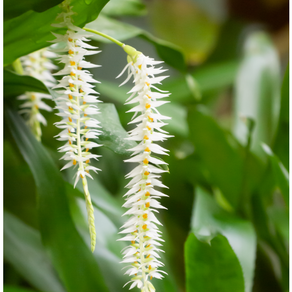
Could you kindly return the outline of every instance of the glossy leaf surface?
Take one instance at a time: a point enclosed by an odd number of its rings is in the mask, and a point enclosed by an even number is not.
[[[238,260],[227,239],[223,235],[218,235],[211,240],[210,243],[202,242],[191,232],[185,244],[185,254],[186,276],[186,280],[187,292],[214,292],[212,291],[228,292],[232,291],[237,292],[244,292],[244,281],[241,268]]]
[[[249,292],[252,291],[252,287],[255,265],[256,243],[256,235],[251,222],[249,222],[231,214],[223,210],[209,194],[201,188],[196,188],[196,195],[192,220],[192,230],[198,239],[210,241],[218,232],[224,236],[225,236],[236,255],[240,263],[243,272],[245,292]]]
[[[39,232],[30,227],[9,212],[5,211],[4,214],[4,256],[7,261],[11,263],[20,274],[31,284],[38,289],[45,291],[65,292],[65,291],[56,274],[42,244]],[[4,291],[12,291],[12,289],[4,289]]]

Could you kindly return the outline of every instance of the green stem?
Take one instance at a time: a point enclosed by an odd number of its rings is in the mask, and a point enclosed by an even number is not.
[[[99,35],[113,42],[122,47],[124,44],[121,42],[115,39],[114,38],[107,35],[98,31],[88,28],[84,27],[83,29],[86,31],[91,32],[95,34]]]
[[[82,178],[82,182],[84,191],[86,206],[88,218],[89,230],[91,242],[91,251],[94,252],[96,243],[96,235],[94,219],[94,211],[91,200],[87,182],[86,176],[81,176]],[[81,133],[80,110],[79,107],[76,111],[77,117],[78,115],[77,122],[76,131],[76,135],[78,155],[80,159],[78,162],[79,166],[79,170],[85,171],[84,170],[84,165],[82,159],[81,138]],[[77,105],[79,106],[80,104],[79,96],[77,94],[75,100]],[[78,93],[80,88],[78,84],[74,86],[74,90]],[[77,72],[77,64],[75,64],[74,68]],[[71,77],[76,80],[78,78],[76,77]]]
[[[15,72],[21,75],[25,74],[24,73],[24,71],[20,60],[19,58],[15,60],[12,64],[13,68],[14,68]]]
[[[94,213],[94,209],[92,204],[87,182],[86,177],[85,177],[81,179],[83,180],[82,181],[85,197],[86,206],[88,219],[89,230],[91,242],[91,251],[94,252],[96,243],[96,234]]]

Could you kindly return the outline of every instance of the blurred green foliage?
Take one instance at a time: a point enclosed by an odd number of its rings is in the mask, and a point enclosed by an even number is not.
[[[279,53],[275,27],[281,27],[284,17],[276,24],[257,15],[280,11],[289,1],[254,1],[262,10],[262,14],[253,11],[251,19],[244,16],[247,3],[219,0],[150,1],[130,0],[72,0],[75,24],[97,29],[133,46],[143,53],[165,61],[170,76],[160,88],[171,92],[170,103],[161,108],[161,113],[173,117],[165,129],[175,136],[165,143],[164,147],[170,150],[170,155],[165,159],[169,166],[169,173],[163,175],[163,183],[169,187],[168,198],[163,198],[161,203],[169,209],[158,214],[163,224],[164,251],[163,260],[168,276],[162,281],[153,281],[158,292],[212,292],[216,290],[222,292],[288,292],[289,188],[288,172],[289,164],[289,72],[287,64],[287,54]],[[87,228],[84,198],[79,185],[74,189],[72,185],[72,171],[59,172],[62,165],[57,149],[61,144],[52,138],[58,131],[53,125],[59,118],[49,113],[44,114],[49,124],[43,131],[42,143],[36,141],[17,111],[19,103],[15,98],[26,91],[47,92],[47,88],[38,80],[15,73],[11,64],[19,57],[46,46],[53,37],[51,31],[58,31],[50,26],[59,12],[58,1],[24,1],[19,7],[12,1],[4,1],[4,164],[4,292],[27,292],[32,291],[57,292],[128,291],[121,286],[128,281],[119,264],[124,244],[116,241],[119,237],[118,232],[125,219],[121,217],[126,173],[130,167],[123,162],[129,155],[133,142],[126,140],[130,115],[125,113],[129,108],[124,105],[130,87],[124,86],[119,88],[115,77],[126,64],[126,56],[121,49],[94,35],[92,40],[104,51],[91,61],[103,64],[102,69],[92,70],[97,80],[103,81],[96,86],[104,103],[100,105],[103,131],[99,142],[105,145],[97,151],[103,156],[96,165],[103,170],[89,185],[95,212],[97,235],[97,250],[91,255]],[[268,26],[266,31],[254,25],[258,20]],[[242,4],[240,17],[238,10]]]

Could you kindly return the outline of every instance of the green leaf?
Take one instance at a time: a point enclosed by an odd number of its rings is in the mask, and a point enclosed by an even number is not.
[[[160,58],[166,62],[169,65],[180,71],[185,72],[186,70],[186,65],[184,56],[182,53],[181,48],[174,44],[168,41],[158,38],[147,32],[143,32],[140,36],[141,38],[146,40],[154,45],[158,54]]]
[[[289,167],[289,66],[288,64],[283,80],[281,92],[281,103],[280,114],[278,123],[277,132],[275,136],[273,145],[273,149],[275,153],[280,159],[286,168],[287,170]]]
[[[122,154],[129,155],[130,153],[128,150],[135,147],[136,143],[133,141],[125,139],[129,137],[127,133],[122,126],[120,122],[118,114],[114,105],[112,104],[104,103],[98,105],[101,113],[97,115],[93,115],[93,117],[100,121],[102,129],[102,133],[99,137],[98,142],[109,148],[118,154]]]
[[[287,207],[289,206],[289,176],[288,172],[284,166],[278,158],[266,144],[262,144],[262,147],[265,152],[268,156],[272,167],[273,174],[275,178],[277,186],[280,188],[282,194]]]
[[[185,254],[186,276],[186,280],[187,292],[212,292],[216,291],[221,292],[244,292],[244,281],[242,271],[238,260],[227,239],[223,235],[218,235],[212,239],[210,243],[200,242],[192,232],[185,243]]]
[[[55,272],[42,244],[40,234],[35,230],[24,223],[18,218],[6,211],[4,211],[4,258],[32,285],[36,288],[43,291],[50,291],[61,292],[65,291],[55,273]],[[12,291],[12,289],[7,288],[7,291]]]
[[[11,71],[7,70],[4,70],[4,96],[7,97],[15,97],[20,95],[27,91],[34,92],[39,92],[48,94],[49,93],[47,88],[42,82],[37,79],[30,76],[20,75]]]
[[[36,183],[38,194],[40,228],[43,242],[49,250],[54,265],[66,287],[69,292],[79,291],[90,292],[94,289],[100,291],[108,291],[106,287],[98,266],[94,260],[90,251],[81,238],[76,229],[70,216],[66,194],[65,185],[59,170],[56,167],[52,159],[42,145],[36,141],[23,121],[17,113],[7,107],[6,114],[7,122],[17,145],[24,158],[29,165],[34,177]]]
[[[33,10],[37,12],[42,12],[56,5],[60,4],[63,0],[54,0],[50,1],[44,0],[25,0],[21,1],[13,0],[4,0],[4,21],[5,21],[18,16],[30,10]]]
[[[280,101],[280,66],[276,51],[268,35],[262,32],[255,32],[247,38],[245,45],[244,57],[238,72],[235,88],[235,118],[234,133],[238,140],[245,144],[247,139],[247,129],[240,117],[252,118],[255,122],[255,128],[252,135],[251,150],[263,158],[265,156],[261,147],[262,142],[270,145],[274,136],[276,128],[276,121],[278,120]]]
[[[196,195],[191,226],[192,226],[192,230],[198,239],[206,240],[208,241],[218,233],[219,233],[226,237],[229,243],[236,255],[241,265],[244,277],[245,286],[245,292],[250,292],[252,289],[255,265],[256,243],[256,235],[251,222],[241,219],[221,209],[214,199],[207,192],[200,188],[196,188]]]
[[[162,40],[139,28],[133,26],[110,18],[102,15],[92,22],[87,24],[86,27],[96,30],[109,35],[114,38],[118,39],[119,41],[123,41],[135,37],[140,37],[153,44],[155,47],[159,56],[167,63],[177,69],[183,71],[186,69],[184,58],[180,50],[180,48],[169,42]],[[91,38],[102,42],[109,43],[110,41],[96,34],[92,34]],[[139,51],[139,47],[135,49]]]
[[[202,96],[204,103],[204,98],[209,94],[215,91],[221,90],[227,87],[232,85],[235,79],[236,74],[238,67],[238,62],[234,61],[230,61],[228,62],[224,62],[208,65],[204,65],[199,67],[191,74],[188,75],[193,78],[198,87],[197,91],[198,90]],[[194,102],[195,99],[191,91],[188,86],[185,75],[179,78],[166,80],[161,87],[162,90],[168,90],[172,93],[169,100],[181,103]]]
[[[206,109],[202,107],[192,108],[189,112],[188,120],[190,131],[190,139],[194,144],[195,150],[202,160],[208,173],[208,177],[211,184],[219,187],[228,202],[235,208],[238,206],[242,186],[243,162],[238,153],[237,142],[229,135],[223,131],[212,117],[206,113]]]
[[[147,12],[145,4],[141,3],[143,2],[139,0],[111,0],[104,8],[101,13],[103,13],[110,16],[126,16],[124,15],[131,16],[136,16],[143,15]]]
[[[25,55],[50,45],[48,42],[55,38],[50,32],[61,33],[65,33],[64,29],[60,29],[50,25],[55,21],[57,14],[62,12],[58,5],[40,13],[32,11],[28,11],[20,16],[4,22],[4,66],[8,65],[21,56]],[[96,19],[99,13],[108,0],[72,0],[71,3],[73,10],[76,14],[72,16],[74,21],[74,25],[81,27],[83,27],[86,23],[91,22]]]
[[[15,143],[12,137],[8,137],[6,130],[3,146],[4,151],[3,156],[3,164],[4,166],[3,173],[5,173],[3,183],[4,187],[3,194],[4,209],[15,215],[27,225],[37,228],[38,224],[37,220],[36,199],[36,195],[35,184],[28,165],[24,162],[22,157],[15,145]],[[17,184],[14,182],[17,181]]]

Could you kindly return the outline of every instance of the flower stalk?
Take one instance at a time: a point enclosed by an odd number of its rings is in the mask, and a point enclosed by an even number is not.
[[[118,45],[122,47],[124,45],[123,43],[108,35],[104,33],[88,28],[84,27],[83,29],[86,31],[99,35],[109,40]]]

